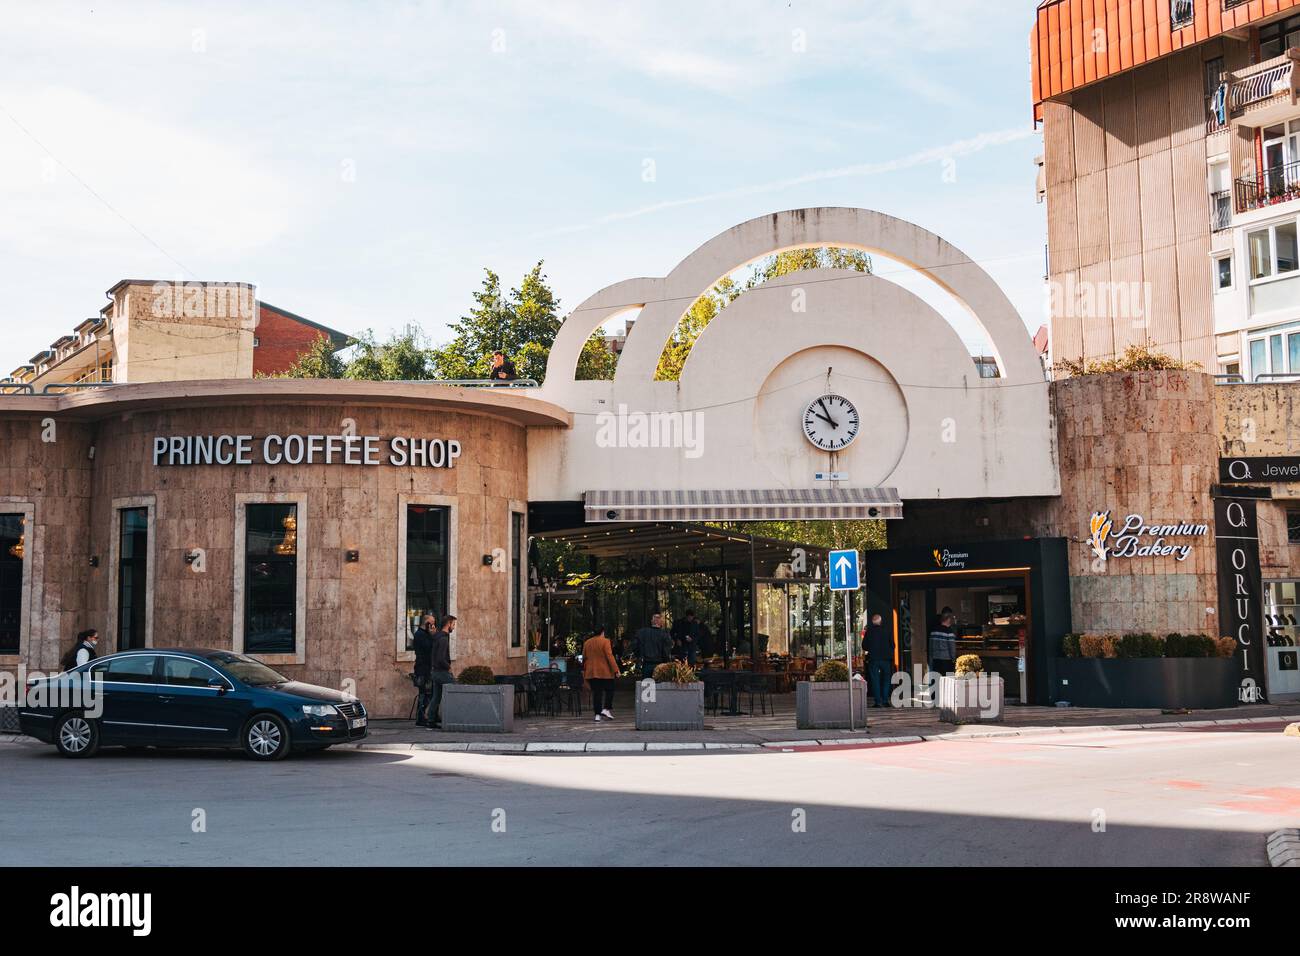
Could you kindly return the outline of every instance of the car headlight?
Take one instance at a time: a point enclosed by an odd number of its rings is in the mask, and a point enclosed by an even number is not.
[[[307,704],[302,707],[304,715],[315,717],[336,717],[340,715],[336,707],[326,704]]]

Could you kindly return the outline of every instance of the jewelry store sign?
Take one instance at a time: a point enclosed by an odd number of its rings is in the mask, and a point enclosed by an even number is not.
[[[1192,545],[1176,539],[1203,538],[1209,534],[1209,525],[1184,521],[1162,524],[1147,524],[1142,515],[1130,514],[1125,517],[1121,526],[1116,531],[1110,511],[1091,513],[1088,544],[1094,556],[1101,561],[1126,558],[1171,556],[1180,562],[1188,558]]]
[[[342,434],[334,435],[272,434],[259,439],[251,435],[221,435],[155,436],[153,440],[153,465],[160,466],[237,465],[341,465],[452,468],[463,452],[458,440],[409,436],[382,437]]]
[[[1221,483],[1257,482],[1266,483],[1281,482],[1300,482],[1300,457],[1290,456],[1275,456],[1273,457],[1247,457],[1221,458],[1219,467]]]

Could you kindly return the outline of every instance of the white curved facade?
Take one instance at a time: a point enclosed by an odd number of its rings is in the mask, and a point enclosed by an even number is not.
[[[631,279],[600,290],[571,313],[557,336],[540,396],[573,412],[573,429],[529,432],[530,500],[575,500],[594,489],[699,490],[891,487],[904,499],[1041,496],[1060,494],[1047,384],[1021,318],[990,276],[945,240],[915,225],[872,211],[842,207],[786,211],[740,224],[704,244],[664,277]],[[848,247],[892,256],[920,271],[954,296],[986,331],[1003,377],[982,379],[958,334],[936,311],[909,291],[878,277],[845,270],[812,270],[782,277],[745,293],[711,322],[690,353],[679,382],[652,380],[659,357],[683,312],[718,280],[744,264],[781,250],[815,246]],[[828,392],[849,398],[862,415],[862,432],[851,445],[835,453],[820,451],[805,439],[801,425],[807,403]],[[613,381],[574,381],[580,348],[611,317],[639,309]],[[844,473],[841,482],[815,481],[815,473]]]

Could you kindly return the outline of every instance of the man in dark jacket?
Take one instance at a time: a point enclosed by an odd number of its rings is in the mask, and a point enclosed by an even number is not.
[[[671,634],[662,627],[663,618],[661,613],[654,613],[652,617],[650,626],[642,627],[637,633],[634,640],[636,654],[641,661],[641,679],[652,679],[654,669],[659,664],[668,662],[673,657],[673,640]]]
[[[513,362],[506,358],[502,351],[494,351],[491,361],[492,365],[489,377],[493,383],[507,383],[515,381],[517,377],[517,371]]]
[[[893,641],[883,626],[882,617],[878,612],[870,616],[870,622],[864,632],[862,648],[867,658],[867,672],[874,707],[888,706],[894,651]]]
[[[457,620],[453,615],[445,615],[440,628],[432,634],[430,657],[430,682],[432,686],[427,717],[427,726],[432,729],[440,728],[441,724],[439,711],[444,685],[456,682],[451,670],[450,636],[455,629]]]
[[[416,726],[427,726],[426,714],[432,690],[431,669],[430,665],[433,642],[433,632],[436,628],[433,615],[427,614],[422,618],[420,627],[415,631],[413,638],[413,646],[415,657],[414,673],[419,692],[417,703]]]

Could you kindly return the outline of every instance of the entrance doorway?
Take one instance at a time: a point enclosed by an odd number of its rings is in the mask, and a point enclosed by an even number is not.
[[[977,654],[985,671],[1003,676],[1006,698],[1028,702],[1032,689],[1030,656],[1034,645],[1029,567],[995,570],[960,570],[891,574],[891,601],[897,665],[912,674],[915,665],[929,665],[928,635],[944,612],[953,613],[957,655]]]

